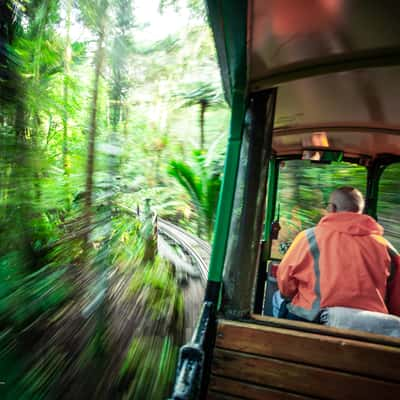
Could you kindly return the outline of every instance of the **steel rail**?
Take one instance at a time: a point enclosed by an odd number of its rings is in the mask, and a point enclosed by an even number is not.
[[[168,221],[161,218],[156,215],[157,232],[179,245],[194,262],[199,269],[201,279],[205,284],[208,277],[208,268],[211,251],[211,246],[205,241],[189,233],[183,229],[175,225]],[[118,207],[123,211],[138,218],[140,218],[137,211],[117,203]]]
[[[157,229],[158,233],[169,238],[171,240],[180,246],[191,258],[199,269],[202,281],[206,282],[208,274],[208,265],[210,257],[211,249],[210,245],[206,242],[187,232],[183,229],[169,222],[158,217],[157,220]]]

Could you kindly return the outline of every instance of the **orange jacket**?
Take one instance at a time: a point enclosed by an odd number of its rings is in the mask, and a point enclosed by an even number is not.
[[[316,227],[302,232],[297,236],[279,266],[277,276],[279,289],[283,296],[292,300],[288,306],[289,311],[301,317],[311,321],[317,317],[321,308],[336,306],[348,307],[393,314],[400,316],[400,256],[387,240],[383,238],[383,228],[372,218],[366,215],[349,212],[330,213],[321,219]]]

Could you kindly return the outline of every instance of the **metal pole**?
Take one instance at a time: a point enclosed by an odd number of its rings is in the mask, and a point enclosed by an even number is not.
[[[254,301],[254,313],[261,314],[263,307],[265,286],[267,277],[267,262],[270,255],[270,251],[272,242],[271,237],[271,228],[275,213],[277,190],[279,163],[275,158],[271,158],[269,164],[268,172],[267,191],[268,193],[266,202],[267,202],[264,227],[263,240],[261,244],[261,253],[258,268]]]
[[[250,103],[246,118],[246,126],[243,134],[236,188],[227,250],[223,278],[224,285],[222,311],[227,318],[237,319],[249,315],[252,309],[252,294],[258,262],[260,255],[260,241],[262,237],[262,226],[264,218],[268,164],[271,155],[272,133],[276,94],[276,88],[254,94],[250,98]]]
[[[245,100],[242,92],[235,92],[233,101],[229,141],[228,142],[227,155],[224,170],[224,174],[217,212],[213,243],[208,276],[208,282],[205,297],[205,301],[211,301],[216,303],[218,300],[222,278],[222,274],[226,250],[232,212],[234,195],[236,187],[236,182],[242,138],[242,130],[245,111]]]

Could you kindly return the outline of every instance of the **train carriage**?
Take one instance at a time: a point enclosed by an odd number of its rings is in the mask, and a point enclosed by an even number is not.
[[[285,190],[283,165],[296,167],[300,162],[329,170],[339,163],[350,165],[347,179],[351,179],[353,171],[364,171],[365,212],[380,221],[379,190],[387,170],[398,188],[400,152],[400,117],[398,100],[400,84],[400,7],[397,1],[351,0],[206,0],[209,19],[214,35],[226,99],[231,107],[231,121],[223,183],[219,203],[206,292],[202,312],[191,342],[182,347],[172,399],[370,399],[395,399],[400,397],[400,339],[358,331],[330,328],[321,325],[271,318],[271,291],[274,287],[274,270],[278,264],[276,225],[280,209],[280,191]],[[394,237],[398,237],[397,210],[393,208],[387,222]],[[291,223],[295,231],[295,222],[281,219],[282,230]],[[315,207],[323,200],[316,196]]]

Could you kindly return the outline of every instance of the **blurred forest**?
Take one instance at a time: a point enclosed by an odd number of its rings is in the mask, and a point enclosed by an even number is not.
[[[0,0],[0,399],[84,399],[88,398],[161,399],[167,396],[175,371],[178,347],[182,344],[183,316],[182,293],[167,262],[155,255],[154,233],[149,222],[154,212],[210,240],[222,169],[228,114],[222,95],[211,33],[206,23],[203,2],[194,0],[151,2],[158,21],[163,21],[164,31],[153,37],[150,22],[142,19],[147,1],[115,0]],[[125,210],[141,210],[140,219]],[[151,200],[151,210],[143,210],[147,198]]]
[[[332,162],[328,164],[299,160],[287,160],[280,163],[278,186],[277,203],[274,219],[280,222],[281,229],[279,233],[279,238],[272,243],[272,258],[281,259],[298,233],[317,224],[326,213],[330,194],[337,188],[343,186],[353,186],[360,190],[366,196],[367,171],[366,167],[346,162]],[[385,237],[398,249],[400,248],[400,233],[397,227],[400,222],[400,216],[392,211],[400,201],[400,163],[395,163],[385,168],[380,180],[378,206],[378,221],[384,228]]]
[[[317,224],[326,213],[330,194],[337,188],[343,186],[353,186],[360,190],[366,196],[367,171],[366,167],[346,162],[332,162],[328,164],[321,164],[300,160],[288,160],[281,163],[279,173],[277,203],[274,219],[279,220],[281,227],[278,240],[273,241],[272,250],[272,258],[281,259],[298,233]],[[397,228],[400,222],[400,216],[393,211],[400,202],[400,163],[393,163],[384,170],[380,180],[379,193],[377,212],[378,221],[384,228],[385,237],[398,249],[400,249],[400,232]]]

